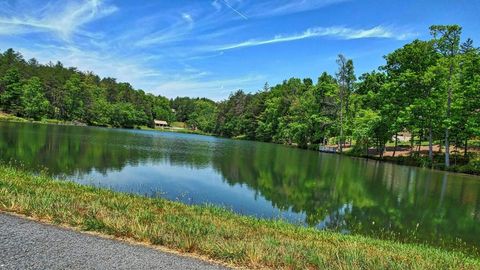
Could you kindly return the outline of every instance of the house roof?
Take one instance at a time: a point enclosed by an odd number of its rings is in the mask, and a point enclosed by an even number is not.
[[[155,118],[154,123],[157,125],[167,125],[169,124],[165,121],[161,120],[156,120]]]

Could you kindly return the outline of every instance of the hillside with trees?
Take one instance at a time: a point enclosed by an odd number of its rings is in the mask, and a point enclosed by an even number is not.
[[[4,112],[35,120],[46,118],[85,123],[89,125],[121,127],[153,126],[153,119],[185,122],[189,127],[220,136],[294,145],[305,148],[321,144],[336,144],[341,152],[348,146],[350,154],[369,155],[372,150],[381,158],[388,144],[394,144],[394,155],[397,148],[399,133],[411,133],[410,147],[412,157],[417,156],[421,162],[449,167],[454,163],[468,164],[468,170],[480,170],[480,162],[469,146],[480,138],[480,50],[475,47],[471,39],[462,40],[460,26],[431,26],[432,40],[416,40],[386,55],[384,64],[376,70],[357,76],[353,61],[340,54],[337,59],[338,71],[334,74],[322,73],[317,80],[292,78],[272,87],[267,84],[257,93],[246,93],[241,90],[235,92],[226,100],[217,102],[204,98],[180,97],[170,100],[165,97],[153,95],[111,78],[102,78],[92,73],[65,67],[60,63],[39,64],[35,59],[25,60],[19,52],[9,49],[0,55],[0,109]],[[422,144],[428,145],[428,151],[423,158],[418,150]],[[454,153],[455,161],[449,156]]]

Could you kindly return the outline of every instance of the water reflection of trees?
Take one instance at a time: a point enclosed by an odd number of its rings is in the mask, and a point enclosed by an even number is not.
[[[164,161],[179,166],[202,168],[206,167],[210,164],[212,151],[208,151],[210,141],[189,142],[188,137],[178,140],[167,140],[159,138],[158,134],[154,132],[138,132],[119,130],[65,126],[49,125],[40,125],[9,123],[0,123],[0,149],[1,159],[5,162],[12,160],[20,162],[26,166],[37,170],[47,168],[50,173],[69,175],[90,173],[94,170],[105,174],[110,171],[119,171],[128,165],[137,165],[152,162]]]
[[[52,174],[87,174],[94,170],[104,173],[114,170],[120,170],[128,165],[136,165],[151,162],[167,162],[173,165],[197,168],[213,167],[230,184],[245,184],[272,203],[277,208],[306,214],[306,223],[313,226],[320,225],[330,229],[380,237],[458,247],[462,245],[457,239],[461,239],[469,247],[478,247],[480,240],[480,181],[469,177],[383,163],[323,154],[269,144],[201,138],[189,135],[166,134],[161,136],[156,133],[127,131],[106,129],[0,123],[0,153],[3,160],[17,159],[29,167],[38,168],[46,167]]]
[[[296,212],[305,212],[307,217],[306,223],[313,225],[321,224],[325,228],[387,238],[395,238],[403,241],[426,242],[437,245],[464,248],[478,247],[480,240],[479,212],[480,208],[480,182],[470,177],[384,163],[343,157],[336,155],[323,155],[318,153],[266,144],[257,144],[246,151],[244,145],[236,144],[224,152],[214,154],[213,165],[225,178],[230,184],[244,183],[253,188],[279,209],[292,209]]]

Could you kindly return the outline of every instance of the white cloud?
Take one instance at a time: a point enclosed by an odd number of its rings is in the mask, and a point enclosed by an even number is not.
[[[318,9],[335,4],[346,2],[352,0],[274,0],[272,1],[265,1],[260,3],[256,5],[252,5],[248,13],[254,16],[276,16],[296,13]]]
[[[219,0],[213,0],[215,1],[211,1],[213,2],[211,3],[213,7],[214,7],[216,11],[220,11],[222,8],[221,3],[220,5]]]
[[[231,92],[241,88],[248,90],[256,89],[265,83],[267,77],[259,75],[248,75],[239,78],[235,77],[219,79],[217,75],[207,71],[189,65],[179,68],[162,69],[150,66],[148,57],[144,58],[137,56],[133,58],[126,57],[118,52],[105,50],[100,48],[87,50],[71,45],[58,46],[50,45],[44,45],[31,48],[15,48],[23,54],[26,59],[35,58],[41,63],[61,61],[67,67],[71,66],[76,67],[81,71],[92,71],[102,77],[112,77],[124,82],[128,82],[138,89],[143,89],[148,92],[162,95],[172,98],[179,96],[204,97],[210,98],[217,101],[228,97]]]
[[[90,0],[81,2],[70,2],[66,4],[62,1],[52,4],[47,3],[44,7],[39,8],[23,7],[24,10],[34,10],[37,12],[30,14],[15,15],[15,10],[10,11],[11,16],[0,16],[0,34],[5,35],[10,35],[31,33],[40,32],[51,32],[63,39],[69,39],[72,35],[76,33],[89,36],[90,33],[80,30],[82,26],[95,20],[111,14],[118,10],[116,6],[104,4],[101,0]]]
[[[187,13],[182,13],[182,18],[187,22],[191,24],[195,22],[194,21],[191,15]]]
[[[83,71],[91,71],[102,76],[114,77],[121,81],[130,82],[134,87],[158,94],[174,97],[178,95],[187,96],[204,96],[217,100],[225,98],[233,91],[240,88],[247,90],[259,89],[264,83],[267,77],[248,74],[256,72],[262,73],[270,71],[250,69],[246,72],[241,65],[234,75],[225,75],[222,64],[231,60],[225,50],[327,36],[339,39],[381,38],[402,39],[410,37],[410,33],[402,33],[389,27],[380,26],[364,29],[355,29],[344,27],[322,27],[310,28],[302,32],[255,39],[247,31],[256,27],[257,19],[267,17],[307,11],[349,0],[267,0],[263,1],[239,0],[192,1],[187,5],[166,5],[165,11],[151,8],[154,4],[139,6],[135,14],[128,12],[122,13],[111,19],[122,19],[113,24],[98,25],[99,31],[92,30],[90,23],[116,12],[118,8],[110,4],[112,0],[80,0],[64,1],[60,0],[40,1],[22,1],[14,2],[0,0],[0,48],[12,47],[24,54],[26,58],[35,57],[42,63],[60,61],[67,66],[74,66]],[[235,10],[252,20],[245,22]],[[217,58],[220,62],[209,61],[204,59]],[[239,39],[244,42],[233,43]]]
[[[245,47],[259,46],[269,44],[286,42],[318,37],[331,37],[348,40],[352,39],[373,38],[387,38],[403,40],[411,37],[415,35],[407,32],[403,33],[397,33],[393,30],[382,26],[378,26],[368,29],[355,29],[343,27],[320,27],[310,28],[299,34],[285,35],[278,35],[273,38],[258,40],[250,40],[238,43],[216,47],[214,50],[219,51],[235,49]]]
[[[291,14],[319,9],[328,6],[353,0],[277,0],[251,1],[235,0],[237,1],[229,0],[214,0],[211,4],[215,9],[218,12],[222,11],[224,7],[231,10],[240,18],[246,20],[257,17],[267,17]]]
[[[195,30],[202,26],[204,19],[197,22],[193,19],[194,17],[192,13],[182,12],[181,11],[180,16],[155,16],[146,20],[142,19],[136,28],[126,31],[123,35],[127,37],[126,40],[137,40],[134,44],[135,46],[144,47],[163,45],[188,39],[192,37]],[[152,32],[150,28],[151,24],[157,26]],[[179,11],[171,11],[175,13]]]
[[[210,80],[206,79],[200,80],[193,78],[194,79],[178,80],[170,80],[159,84],[156,88],[156,92],[161,93],[171,98],[178,96],[205,97],[218,101],[227,98],[229,94],[243,87],[248,87],[249,89],[244,90],[252,90],[261,87],[265,82],[265,76],[257,75],[247,76],[242,78],[228,79],[214,79]]]
[[[190,32],[189,28],[182,25],[176,25],[160,30],[146,35],[133,44],[140,47],[146,47],[154,45],[156,46],[174,42],[181,41],[187,39]]]
[[[111,77],[116,78],[120,81],[128,82],[136,87],[148,90],[153,89],[165,75],[163,71],[157,68],[150,67],[147,62],[139,56],[132,58],[126,57],[120,53],[114,51],[102,50],[101,48],[91,49],[80,48],[73,45],[63,45],[59,46],[51,45],[38,45],[30,48],[20,47],[14,48],[22,53],[26,59],[35,58],[41,63],[61,61],[65,67],[76,67],[81,71],[91,71],[102,77]]]

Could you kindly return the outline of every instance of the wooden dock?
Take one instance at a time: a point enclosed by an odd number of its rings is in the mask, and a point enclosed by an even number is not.
[[[333,153],[337,153],[337,151],[338,147],[336,146],[324,146],[320,145],[318,150],[321,152]]]

